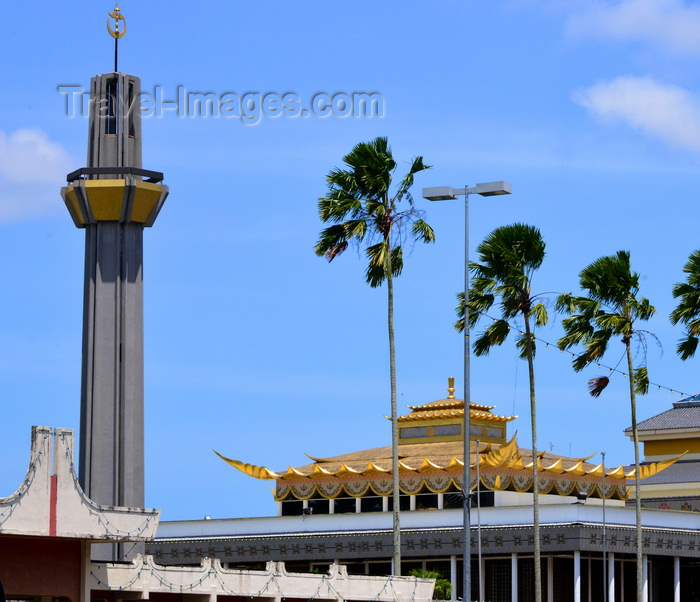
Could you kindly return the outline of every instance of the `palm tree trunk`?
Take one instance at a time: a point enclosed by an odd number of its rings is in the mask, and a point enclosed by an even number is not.
[[[635,520],[636,548],[636,580],[637,602],[643,602],[643,561],[642,538],[641,503],[640,486],[640,470],[639,447],[636,412],[635,379],[630,340],[625,338],[626,351],[628,364],[632,428],[634,448],[635,468],[634,486],[635,488]]]
[[[536,408],[534,362],[534,357],[529,319],[529,314],[524,314],[528,364],[532,443],[533,465],[533,521],[534,543],[534,564],[535,602],[542,602],[541,562],[540,541],[539,502],[539,482],[538,477],[539,473],[537,447]]]
[[[393,574],[401,576],[401,546],[400,523],[400,495],[398,449],[398,433],[395,356],[394,321],[393,296],[393,282],[390,241],[385,236],[388,303],[388,309],[387,313],[388,319],[390,370],[391,407],[392,461],[393,536]]]

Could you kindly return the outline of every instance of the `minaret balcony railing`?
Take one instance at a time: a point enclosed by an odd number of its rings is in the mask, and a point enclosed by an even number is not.
[[[136,223],[148,227],[152,226],[168,194],[168,187],[159,183],[163,178],[163,174],[133,167],[101,167],[79,169],[67,176],[68,186],[62,188],[61,195],[77,228],[84,228],[88,225],[103,222]],[[122,178],[94,179],[86,179],[86,176],[106,176],[126,176]]]

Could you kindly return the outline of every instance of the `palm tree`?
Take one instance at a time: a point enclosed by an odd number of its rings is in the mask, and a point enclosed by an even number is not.
[[[413,240],[428,243],[435,240],[433,229],[422,218],[422,212],[416,209],[409,191],[413,183],[415,174],[429,168],[420,156],[413,159],[408,171],[399,183],[395,191],[391,193],[392,175],[397,166],[385,137],[379,137],[370,142],[357,144],[343,159],[346,169],[334,168],[327,176],[328,194],[319,199],[318,207],[322,222],[334,224],[322,230],[315,248],[316,254],[327,258],[329,262],[346,250],[350,243],[367,243],[365,252],[368,262],[364,277],[371,287],[379,287],[385,280],[387,284],[387,306],[391,403],[393,504],[393,558],[395,574],[401,574],[400,505],[394,328],[394,307],[393,278],[401,273],[403,266],[402,244],[409,235]],[[404,199],[409,205],[401,210],[399,204]]]
[[[624,345],[629,377],[629,388],[635,463],[636,550],[637,568],[637,601],[642,602],[643,581],[641,511],[639,446],[636,413],[636,394],[647,393],[649,381],[646,366],[634,367],[631,341],[636,340],[646,350],[645,332],[637,328],[637,323],[649,320],[655,314],[655,309],[646,298],[638,298],[639,288],[639,273],[631,271],[629,251],[618,251],[615,255],[601,257],[582,270],[579,275],[581,288],[588,293],[587,297],[568,294],[560,295],[557,301],[556,308],[570,315],[562,321],[565,333],[558,343],[559,348],[563,350],[582,344],[585,350],[573,359],[574,370],[580,371],[590,363],[601,359],[605,353],[611,338],[619,336]],[[600,377],[589,380],[589,392],[596,398],[609,383],[608,377]]]
[[[542,602],[540,560],[538,466],[534,361],[536,348],[533,328],[545,325],[548,319],[546,308],[538,296],[531,293],[532,277],[544,260],[546,246],[538,229],[529,225],[518,223],[498,228],[489,234],[477,248],[481,260],[471,263],[470,270],[474,276],[469,295],[469,325],[473,327],[498,299],[501,309],[501,318],[493,322],[472,344],[475,356],[487,355],[493,346],[503,344],[510,331],[509,320],[520,317],[524,323],[525,332],[517,339],[516,345],[520,352],[520,358],[528,360],[533,466],[533,517],[535,556],[535,601]],[[464,317],[454,325],[460,332],[464,327]],[[460,298],[460,315],[464,316],[464,294]]]
[[[677,348],[678,355],[684,360],[694,356],[697,349],[700,332],[700,250],[695,250],[690,256],[682,271],[688,274],[686,282],[676,284],[673,289],[673,298],[680,298],[679,306],[669,315],[673,325],[680,323],[685,325],[685,337],[679,341]]]

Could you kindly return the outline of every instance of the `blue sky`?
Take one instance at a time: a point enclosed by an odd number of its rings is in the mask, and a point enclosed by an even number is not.
[[[597,257],[626,248],[658,315],[649,323],[648,363],[651,380],[663,387],[638,400],[640,420],[670,408],[680,392],[698,393],[697,359],[681,363],[674,350],[682,331],[669,325],[673,284],[683,279],[682,266],[697,247],[700,140],[700,3],[678,0],[559,0],[318,3],[120,2],[129,30],[120,43],[120,70],[140,76],[144,91],[158,87],[166,99],[174,99],[180,86],[189,92],[295,94],[306,108],[315,94],[379,93],[383,99],[383,117],[262,117],[254,126],[234,117],[178,117],[173,111],[143,120],[144,168],[163,171],[171,193],[154,227],[145,233],[147,506],[163,508],[165,519],[269,515],[276,511],[267,483],[250,479],[224,464],[211,451],[276,470],[308,462],[303,453],[322,458],[390,442],[385,289],[370,289],[363,281],[364,260],[352,250],[329,265],[312,252],[320,228],[315,201],[325,192],[325,176],[356,143],[387,135],[402,170],[415,154],[434,167],[417,178],[414,194],[419,200],[421,187],[507,180],[514,186],[511,197],[471,198],[471,251],[495,227],[519,221],[539,226],[547,243],[547,260],[533,282],[536,293],[577,292],[578,272]],[[27,466],[31,425],[79,428],[80,371],[84,234],[73,225],[58,193],[67,173],[85,165],[87,118],[67,116],[61,85],[88,88],[90,77],[113,68],[113,45],[104,25],[111,3],[74,1],[57,15],[37,0],[4,6],[3,83],[0,92],[0,394],[3,405],[0,496],[14,492]],[[444,398],[448,375],[461,387],[461,337],[452,329],[454,297],[462,281],[463,211],[461,203],[417,201],[437,233],[435,245],[415,247],[395,288],[399,408]],[[587,396],[586,381],[606,371],[572,372],[568,355],[542,345],[536,355],[539,447],[580,457],[604,450],[609,465],[632,462],[632,445],[622,432],[630,423],[626,379],[617,374],[599,400]],[[486,358],[473,359],[472,400],[521,417],[513,423],[523,447],[530,445],[527,370],[510,341]],[[538,336],[554,343],[562,332],[555,315]],[[605,365],[615,365],[624,349],[613,344]]]

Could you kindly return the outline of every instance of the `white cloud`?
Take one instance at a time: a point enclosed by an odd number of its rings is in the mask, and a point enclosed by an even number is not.
[[[61,185],[74,162],[62,146],[50,140],[46,133],[38,129],[20,129],[10,133],[0,130],[0,223],[39,217],[60,211],[62,206],[59,191]]]
[[[601,81],[589,88],[580,90],[573,95],[573,100],[587,109],[594,115],[604,119],[619,120],[662,140],[670,145],[700,152],[700,97],[678,86],[659,83],[650,77],[622,76],[610,81]]]
[[[570,16],[567,25],[567,32],[575,36],[592,35],[622,40],[647,40],[666,50],[682,54],[700,54],[700,5],[681,0],[621,0],[612,2],[608,0],[588,0],[584,5],[578,4],[582,8]]]

